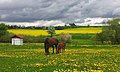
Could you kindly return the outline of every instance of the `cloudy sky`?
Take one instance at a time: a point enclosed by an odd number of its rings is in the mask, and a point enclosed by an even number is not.
[[[68,23],[73,22],[79,19],[81,20],[85,18],[92,17],[103,17],[107,18],[116,17],[120,17],[120,0],[0,0],[0,21],[9,22],[33,22],[40,21],[38,22],[44,21],[46,22],[51,21],[57,23]]]

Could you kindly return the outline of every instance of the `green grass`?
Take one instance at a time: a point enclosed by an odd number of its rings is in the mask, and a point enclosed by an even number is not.
[[[72,36],[72,44],[77,45],[94,45],[95,43],[96,42],[92,40],[92,37],[96,34],[71,34]]]
[[[95,43],[93,40],[89,39],[73,39],[71,43],[72,44],[76,46],[79,45],[94,45]]]
[[[23,46],[12,46],[9,44],[0,44],[0,72],[64,72],[62,71],[69,72],[82,72],[80,71],[87,72],[115,72],[120,71],[120,45],[80,45],[76,46],[71,44],[67,44],[66,50],[64,53],[60,54],[51,54],[49,56],[46,56],[44,52],[43,44],[39,44],[39,43],[37,44],[26,44]],[[52,53],[52,49],[51,47],[50,52]]]
[[[86,34],[74,33],[75,34],[70,34],[72,35],[72,39],[90,39],[96,34]]]

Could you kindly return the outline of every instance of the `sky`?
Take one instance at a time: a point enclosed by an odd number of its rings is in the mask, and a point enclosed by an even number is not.
[[[89,18],[100,17],[107,18],[120,17],[120,0],[0,0],[0,21],[3,22],[11,22],[24,23],[28,22],[29,23],[34,23],[38,22],[42,23],[43,22],[44,24],[48,23],[48,25],[52,23],[53,24],[58,23],[56,24],[71,23],[71,22],[80,21],[80,22],[85,18],[91,17]]]

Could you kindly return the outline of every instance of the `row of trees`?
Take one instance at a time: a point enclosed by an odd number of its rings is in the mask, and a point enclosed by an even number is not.
[[[29,26],[27,27],[19,25],[20,26],[16,25],[8,25],[8,29],[46,29],[46,27],[44,26],[40,27],[38,26],[39,27],[33,26]]]
[[[103,45],[104,43],[111,44],[120,44],[120,18],[116,18],[116,19],[111,20],[107,22],[109,25],[109,26],[103,28],[102,32],[97,34],[96,35],[94,38],[97,42],[101,42]]]
[[[8,25],[8,29],[46,29],[46,30],[50,27],[48,26],[40,26],[42,27],[36,26],[38,27],[34,26],[29,26],[27,27],[19,25],[20,26],[16,25]],[[73,23],[68,24],[70,25],[60,26],[55,26],[54,28],[57,30],[62,30],[70,28],[78,28],[82,26],[78,26]],[[88,27],[89,27],[89,26],[88,25]]]

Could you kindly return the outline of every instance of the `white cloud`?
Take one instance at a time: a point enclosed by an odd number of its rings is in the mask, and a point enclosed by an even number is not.
[[[46,21],[40,20],[42,21],[29,22],[0,22],[1,23],[5,23],[7,25],[12,25],[25,26],[25,27],[30,26],[64,26],[66,24],[64,22],[56,20]]]

